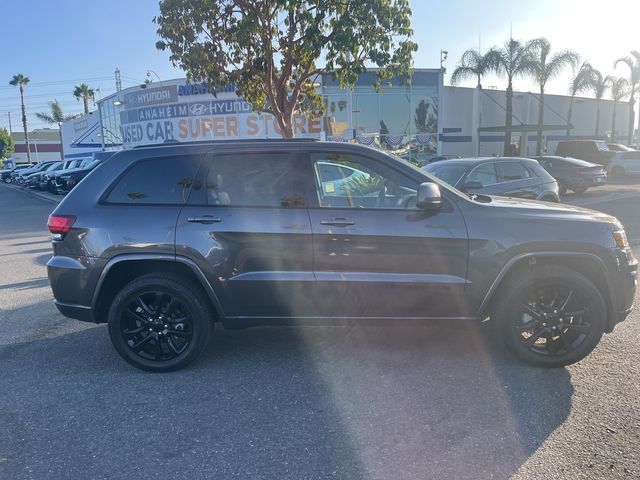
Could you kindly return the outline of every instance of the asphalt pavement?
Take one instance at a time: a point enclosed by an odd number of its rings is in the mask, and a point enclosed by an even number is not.
[[[393,322],[384,326],[345,325],[338,327],[276,327],[231,331],[218,330],[206,353],[190,368],[166,375],[140,372],[122,361],[111,347],[106,328],[63,318],[53,306],[44,265],[52,253],[45,221],[54,204],[0,184],[0,479],[118,479],[141,478],[236,479],[553,479],[640,478],[640,328],[637,311],[602,340],[596,350],[578,365],[550,370],[523,366],[502,351],[480,325],[450,322]],[[637,206],[640,195],[614,189],[605,193],[592,192],[566,200],[617,215],[626,225],[632,244],[640,249],[640,220]]]

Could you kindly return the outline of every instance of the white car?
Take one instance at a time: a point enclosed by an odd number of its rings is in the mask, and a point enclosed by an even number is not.
[[[628,151],[624,152],[617,152],[612,158],[607,167],[608,173],[614,176],[622,176],[626,174],[640,174],[640,151]]]

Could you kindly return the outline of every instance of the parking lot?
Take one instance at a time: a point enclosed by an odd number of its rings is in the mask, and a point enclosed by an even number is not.
[[[209,478],[340,479],[640,478],[640,328],[637,311],[603,340],[593,353],[580,363],[564,369],[544,370],[521,365],[500,350],[484,327],[465,323],[396,323],[383,326],[298,327],[258,328],[240,331],[217,331],[207,352],[190,369],[170,374],[148,374],[128,366],[112,349],[105,325],[95,326],[64,318],[54,308],[44,266],[51,253],[46,219],[59,197],[47,194],[34,195],[12,186],[0,185],[0,424],[0,478]],[[622,179],[580,195],[567,195],[566,202],[615,214],[625,225],[632,245],[640,255],[640,180]]]

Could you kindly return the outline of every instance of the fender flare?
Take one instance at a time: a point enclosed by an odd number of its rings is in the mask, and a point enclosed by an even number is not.
[[[103,284],[109,272],[113,266],[124,262],[147,261],[160,261],[178,263],[185,265],[192,271],[205,291],[216,310],[216,312],[221,320],[225,318],[224,311],[221,304],[210,283],[201,269],[194,261],[186,257],[167,254],[122,254],[113,257],[107,262],[100,275],[92,298],[91,309],[95,311]]]
[[[575,252],[550,251],[546,252],[532,252],[520,254],[510,258],[502,268],[498,275],[494,280],[484,297],[477,314],[479,319],[494,296],[501,282],[514,267],[517,264],[523,260],[529,259],[530,264],[535,264],[536,258],[548,258],[557,257],[568,258],[566,257],[588,259],[588,261],[595,261],[601,271],[607,287],[607,295],[611,308],[608,314],[616,311],[616,299],[614,292],[613,285],[604,261],[601,257],[595,254],[586,252]]]

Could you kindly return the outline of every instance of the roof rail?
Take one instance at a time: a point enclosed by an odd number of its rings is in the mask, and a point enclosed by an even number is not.
[[[238,139],[216,140],[198,140],[182,142],[174,139],[166,139],[163,143],[139,145],[132,147],[136,149],[141,148],[150,148],[170,145],[174,146],[181,145],[191,145],[214,144],[222,144],[235,142],[248,143],[266,143],[305,142],[316,142],[320,139],[312,138],[294,138],[290,139],[280,138],[272,138],[270,139]]]

